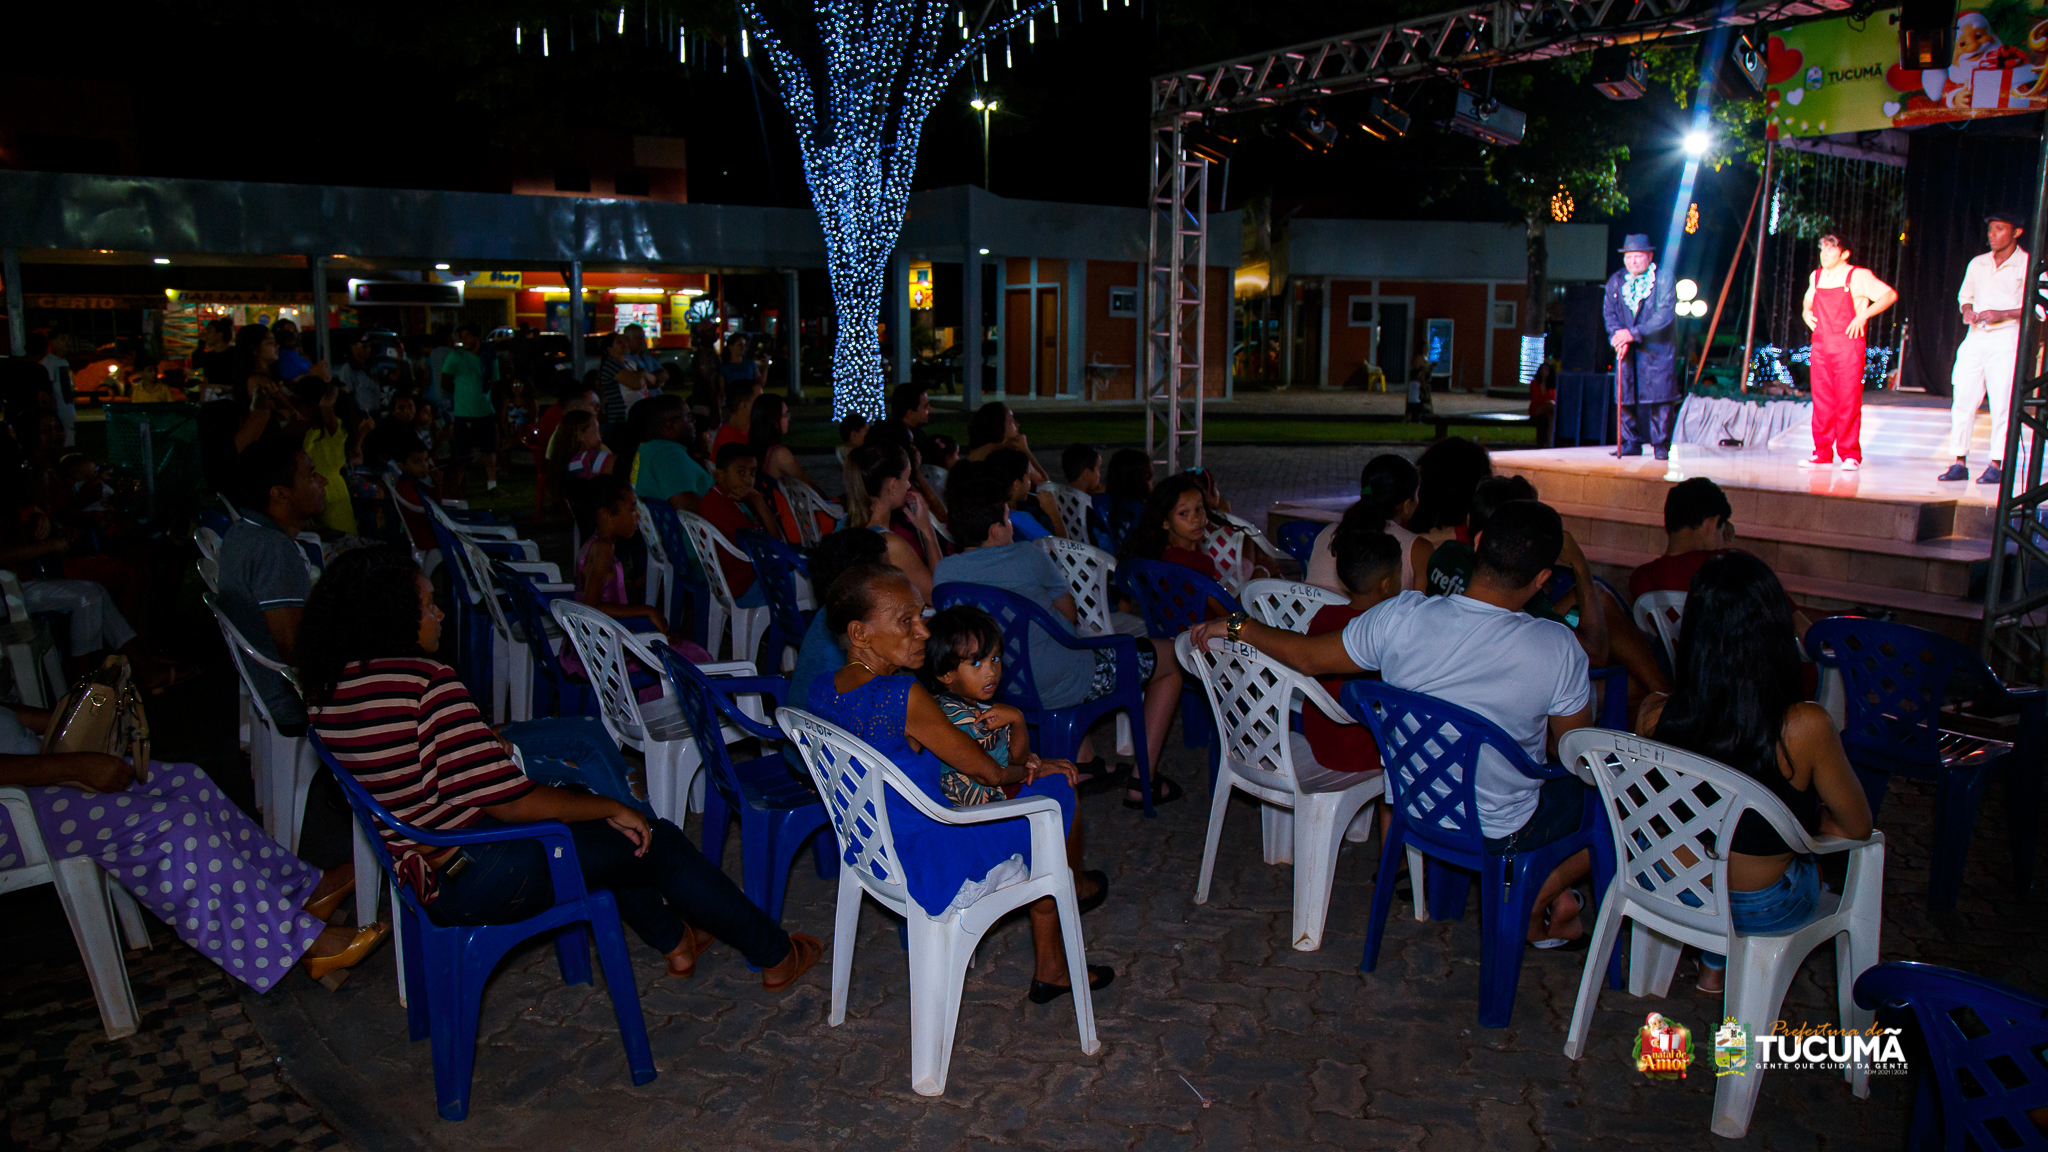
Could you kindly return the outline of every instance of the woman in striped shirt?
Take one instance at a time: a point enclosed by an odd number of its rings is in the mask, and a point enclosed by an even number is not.
[[[763,987],[773,992],[788,987],[823,954],[820,940],[787,933],[756,906],[668,820],[653,820],[610,798],[567,791],[528,780],[511,758],[509,744],[487,727],[455,671],[436,659],[442,620],[429,583],[408,555],[380,545],[346,553],[329,566],[307,602],[297,649],[312,726],[337,760],[394,815],[408,825],[443,831],[501,822],[562,821],[571,829],[586,886],[612,890],[622,920],[667,958],[669,974],[686,978],[714,939],[726,939],[763,970]],[[518,840],[436,851],[385,828],[381,832],[399,871],[435,923],[447,926],[511,923],[535,915],[556,903],[540,843]]]

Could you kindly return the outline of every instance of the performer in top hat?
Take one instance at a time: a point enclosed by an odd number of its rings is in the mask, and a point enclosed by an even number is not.
[[[1811,426],[1815,449],[1801,468],[1824,468],[1833,464],[1838,455],[1842,471],[1856,471],[1861,463],[1860,428],[1862,394],[1866,360],[1865,328],[1868,320],[1892,306],[1898,299],[1897,293],[1868,270],[1849,263],[1850,251],[1835,234],[1826,234],[1818,242],[1819,269],[1810,274],[1802,308],[1803,319],[1812,333],[1810,358]]]
[[[1619,406],[1618,456],[1636,455],[1647,442],[1659,460],[1667,459],[1678,397],[1674,332],[1676,301],[1674,285],[1658,275],[1651,244],[1646,234],[1629,234],[1621,248],[1625,267],[1607,280],[1603,303],[1603,319],[1616,355],[1616,383]]]
[[[1971,258],[1958,296],[1962,317],[1970,330],[1956,352],[1952,375],[1951,429],[1948,446],[1956,461],[1937,479],[1958,482],[1969,479],[1967,457],[1978,406],[1989,393],[1992,424],[1991,459],[1977,482],[1996,485],[2002,478],[2001,464],[2006,441],[2029,254],[2016,243],[2024,230],[2016,215],[1996,211],[1986,217],[1989,251]]]

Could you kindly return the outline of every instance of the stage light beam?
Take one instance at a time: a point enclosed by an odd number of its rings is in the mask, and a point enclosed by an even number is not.
[[[1695,159],[1703,157],[1713,143],[1711,137],[1706,131],[1694,130],[1686,133],[1682,140],[1683,148],[1687,155]]]

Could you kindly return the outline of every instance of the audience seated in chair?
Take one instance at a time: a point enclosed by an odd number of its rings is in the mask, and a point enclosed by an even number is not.
[[[1333,562],[1350,603],[1321,607],[1309,623],[1304,635],[1314,637],[1339,634],[1356,618],[1402,591],[1399,585],[1405,567],[1401,541],[1386,532],[1367,527],[1349,527],[1336,535]],[[1363,724],[1342,724],[1324,714],[1318,707],[1302,708],[1302,731],[1318,764],[1335,771],[1376,772],[1382,768],[1379,751],[1369,728]],[[1362,812],[1347,830],[1346,839],[1361,844],[1370,837]],[[1317,678],[1332,699],[1339,699],[1346,676],[1326,676]],[[1391,807],[1378,806],[1379,825],[1383,832],[1391,819]],[[1374,672],[1360,674],[1377,679]]]
[[[448,831],[488,823],[557,820],[569,825],[587,886],[612,890],[622,920],[665,957],[670,975],[688,978],[702,953],[721,939],[763,969],[764,989],[786,989],[823,954],[819,940],[782,931],[674,826],[607,797],[570,792],[529,781],[511,757],[511,745],[489,729],[453,669],[435,659],[442,625],[429,583],[408,555],[379,545],[346,553],[328,569],[307,605],[298,665],[311,707],[313,728],[338,762],[399,819],[420,828]],[[382,833],[399,871],[436,924],[447,926],[513,923],[554,905],[541,848],[532,840],[505,841],[431,854],[386,828]]]
[[[714,484],[708,471],[692,456],[687,446],[692,434],[685,403],[681,396],[665,394],[650,397],[634,405],[628,420],[628,450],[622,454],[619,470],[644,500],[665,502],[680,511],[697,512],[703,496]]]
[[[883,534],[889,564],[903,572],[923,597],[928,597],[933,583],[932,567],[943,555],[926,506],[914,483],[915,470],[903,449],[891,444],[868,444],[849,453],[844,471],[845,487],[846,529],[872,530]],[[894,524],[893,515],[901,509],[906,524]]]
[[[267,656],[286,663],[295,662],[297,632],[312,583],[296,536],[308,520],[325,506],[325,482],[315,473],[310,459],[294,440],[272,435],[242,454],[240,468],[245,483],[240,516],[220,542],[218,605],[243,636]],[[305,715],[298,694],[279,674],[253,666],[249,671],[282,735],[296,736],[304,733]]]
[[[1470,544],[1468,524],[1472,494],[1480,482],[1492,475],[1490,455],[1481,445],[1460,437],[1449,437],[1430,446],[1416,462],[1419,479],[1416,508],[1406,527],[1417,536],[1409,551],[1411,580],[1406,587],[1418,590],[1426,589],[1430,557],[1437,546],[1454,538]]]
[[[1840,736],[1824,708],[1807,700],[1788,598],[1767,564],[1744,551],[1726,551],[1703,561],[1693,576],[1681,629],[1675,689],[1646,698],[1637,722],[1637,733],[1713,759],[1766,784],[1810,834],[1860,840],[1869,836],[1873,822],[1865,793],[1849,763]],[[1752,811],[1741,819],[1728,850],[1729,907],[1737,929],[1751,934],[1792,931],[1814,917],[1820,889],[1814,857],[1793,854],[1762,816]],[[1702,952],[1698,985],[1702,993],[1722,992],[1726,957]]]
[[[1199,477],[1188,473],[1166,479],[1155,486],[1125,539],[1118,560],[1142,559],[1176,563],[1222,584],[1222,576],[1206,550],[1209,530],[1224,523],[1211,516],[1205,485]],[[1279,575],[1254,558],[1247,578],[1267,578]],[[1221,614],[1223,608],[1212,601],[1212,613]]]
[[[809,711],[874,746],[936,802],[952,804],[941,783],[949,770],[976,784],[1056,799],[1067,821],[1067,857],[1083,912],[1107,898],[1104,873],[1082,871],[1082,828],[1074,806],[1074,765],[1030,756],[999,766],[975,738],[954,725],[927,689],[912,674],[926,664],[929,633],[921,616],[925,601],[899,570],[864,564],[843,572],[826,592],[823,612],[833,633],[843,638],[849,658],[843,667],[818,678],[808,691]],[[942,916],[1030,873],[1030,837],[1023,819],[971,825],[945,825],[932,820],[892,794],[887,799],[890,826],[911,897],[928,916]],[[1029,999],[1042,1005],[1072,991],[1055,903],[1047,896],[1029,905],[1035,962]],[[1109,985],[1115,974],[1108,966],[1088,965],[1091,991]]]
[[[1486,717],[1518,742],[1532,760],[1544,761],[1558,737],[1591,721],[1591,696],[1586,653],[1564,625],[1528,616],[1521,608],[1543,588],[1565,542],[1561,519],[1555,511],[1534,501],[1514,501],[1495,510],[1469,586],[1462,593],[1433,597],[1409,590],[1381,603],[1348,623],[1342,632],[1312,637],[1262,625],[1242,617],[1204,621],[1192,631],[1196,644],[1231,634],[1310,676],[1379,671],[1388,684],[1455,704]],[[1533,780],[1483,751],[1477,784],[1478,816],[1489,853],[1511,854],[1539,847],[1580,828],[1587,787],[1575,777]],[[1543,881],[1526,933],[1530,941],[1551,948],[1585,935],[1581,912],[1590,906],[1590,895],[1580,883],[1591,873],[1590,855],[1583,850],[1572,855]]]
[[[1400,546],[1402,562],[1398,590],[1419,589],[1414,568],[1408,562],[1417,536],[1404,526],[1416,511],[1419,476],[1416,466],[1404,457],[1389,453],[1373,457],[1360,472],[1360,499],[1346,510],[1341,520],[1317,533],[1302,582],[1331,591],[1351,594],[1339,575],[1332,548],[1339,529],[1355,528],[1382,531],[1394,538]]]
[[[774,509],[766,493],[756,487],[757,457],[746,443],[729,443],[719,449],[714,473],[714,487],[700,500],[699,511],[737,550],[743,532],[757,531],[786,542],[783,522]],[[758,608],[767,605],[766,590],[758,583],[754,567],[743,558],[718,549],[716,558],[728,588],[739,608]]]
[[[949,486],[957,554],[941,560],[933,582],[976,584],[1009,591],[1032,601],[1066,623],[1071,637],[1078,613],[1069,584],[1051,559],[1035,545],[1015,540],[1004,488],[977,483],[984,474],[964,464]],[[1116,653],[1073,649],[1035,634],[1030,647],[1033,678],[1044,708],[1066,709],[1116,690]],[[1155,805],[1180,798],[1184,789],[1160,774],[1157,767],[1183,682],[1169,639],[1140,639],[1137,645],[1139,683],[1145,684],[1145,723]],[[1090,784],[1113,778],[1103,758],[1093,755],[1092,739],[1083,742],[1081,768]],[[1143,793],[1134,788],[1126,798],[1133,806],[1142,806]]]

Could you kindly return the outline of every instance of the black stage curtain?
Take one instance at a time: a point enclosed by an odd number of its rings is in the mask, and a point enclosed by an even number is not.
[[[1905,186],[1908,233],[1897,288],[1911,327],[1901,385],[1921,388],[1934,395],[1949,396],[1953,356],[1965,333],[1956,300],[1968,260],[1986,250],[1984,214],[1999,209],[2031,218],[2042,118],[2014,116],[1969,123],[1964,130],[1934,125],[1911,132]],[[2038,238],[2025,235],[2020,244],[2031,252]]]

